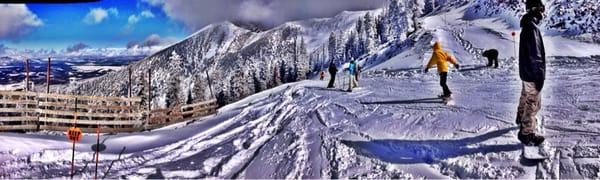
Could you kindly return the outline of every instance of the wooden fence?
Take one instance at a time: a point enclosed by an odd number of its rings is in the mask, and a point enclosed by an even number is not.
[[[0,91],[0,130],[36,130],[38,118],[36,113],[37,103],[37,94],[34,93],[22,92]]]
[[[129,132],[138,131],[155,128],[182,121],[215,113],[217,107],[216,100],[212,100],[170,109],[160,109],[149,111],[141,108],[141,98],[136,97],[132,98],[115,97],[83,96],[11,91],[0,91],[0,131],[15,130],[46,130],[65,131],[70,127],[74,125],[82,129],[83,132],[95,132],[97,126],[101,131],[106,133],[115,132]]]
[[[178,106],[172,109],[156,109],[151,111],[151,115],[149,119],[149,124],[150,128],[154,128],[175,123],[180,122],[184,120],[205,116],[216,113],[216,110],[218,106],[216,99],[182,106]]]

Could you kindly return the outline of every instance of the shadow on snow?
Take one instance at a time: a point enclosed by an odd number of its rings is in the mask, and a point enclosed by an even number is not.
[[[442,99],[437,97],[435,98],[427,98],[408,100],[401,100],[383,101],[365,102],[361,102],[361,104],[425,104],[432,103],[430,104],[439,103],[444,103]]]
[[[366,141],[350,141],[342,140],[343,144],[356,149],[357,153],[365,156],[379,159],[387,162],[404,164],[421,163],[435,163],[444,159],[473,154],[480,153],[484,154],[507,151],[513,151],[521,149],[521,144],[478,145],[472,146],[476,144],[502,135],[518,128],[513,127],[494,131],[474,137],[452,140],[407,140],[385,139]]]

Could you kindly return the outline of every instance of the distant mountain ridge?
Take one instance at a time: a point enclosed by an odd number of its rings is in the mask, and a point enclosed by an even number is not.
[[[411,37],[420,29],[416,21],[420,16],[434,13],[448,6],[454,7],[467,5],[472,18],[482,18],[498,16],[504,14],[518,14],[521,4],[516,0],[506,1],[484,0],[471,1],[461,0],[439,0],[425,1],[421,0],[409,1],[391,0],[385,7],[369,11],[343,12],[331,18],[320,18],[289,22],[267,30],[249,25],[241,25],[250,29],[243,28],[229,22],[218,23],[207,26],[181,41],[129,66],[133,73],[132,95],[148,98],[148,78],[150,69],[153,108],[166,108],[216,98],[221,106],[261,91],[286,83],[305,79],[324,69],[331,62],[340,65],[354,59],[361,59],[368,63],[384,60],[387,56],[376,57],[366,56],[377,52],[383,47],[393,47],[391,51],[398,51],[412,43]],[[127,96],[127,67],[120,71],[111,73],[101,77],[76,84],[64,90],[78,94],[123,96]]]
[[[181,41],[129,66],[132,71],[133,82],[132,93],[135,96],[147,97],[149,72],[151,68],[152,100],[152,108],[165,108],[210,99],[214,95],[219,100],[219,104],[224,105],[260,91],[274,87],[284,83],[306,79],[315,63],[310,61],[310,50],[326,46],[332,31],[346,32],[354,28],[358,19],[369,13],[373,13],[381,10],[374,11],[344,12],[332,18],[323,18],[289,22],[266,31],[252,31],[227,22],[209,25]],[[65,90],[81,94],[121,96],[127,96],[127,68],[92,80],[79,83]],[[207,74],[210,76],[212,93],[210,91]],[[392,1],[399,4],[401,1]]]

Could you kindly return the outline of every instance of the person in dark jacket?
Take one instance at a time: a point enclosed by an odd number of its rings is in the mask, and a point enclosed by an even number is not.
[[[330,62],[328,70],[330,74],[331,77],[328,85],[327,88],[334,88],[334,86],[336,74],[338,70],[335,64],[336,63]]]
[[[527,0],[526,5],[527,12],[522,18],[520,22],[522,29],[520,36],[519,53],[519,69],[520,77],[523,82],[523,86],[519,103],[517,114],[516,121],[520,128],[518,135],[518,139],[524,144],[529,145],[539,145],[546,139],[536,132],[537,121],[536,116],[541,107],[541,91],[543,87],[545,79],[545,65],[546,61],[545,54],[545,50],[542,36],[538,26],[543,18],[545,9],[541,0]]]
[[[494,66],[494,68],[498,68],[499,64],[498,61],[498,57],[499,53],[498,50],[494,49],[488,49],[482,53],[482,56],[487,58],[488,59],[488,63],[487,65],[488,67],[492,67],[493,64]]]

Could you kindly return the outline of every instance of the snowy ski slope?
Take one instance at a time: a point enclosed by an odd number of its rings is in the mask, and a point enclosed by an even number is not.
[[[350,93],[341,91],[346,80],[340,71],[336,89],[325,89],[326,81],[310,80],[286,84],[254,95],[220,109],[218,115],[153,131],[103,136],[101,141],[109,147],[100,156],[100,175],[104,176],[107,168],[113,164],[106,178],[378,178],[600,178],[600,91],[600,58],[589,56],[600,54],[598,45],[583,43],[558,37],[545,37],[548,50],[553,57],[548,58],[548,77],[543,93],[542,110],[539,117],[544,121],[543,130],[552,153],[550,160],[539,164],[520,159],[521,146],[516,138],[515,114],[521,88],[515,60],[511,58],[513,46],[509,26],[494,18],[468,21],[457,20],[465,10],[460,8],[425,19],[424,30],[434,35],[464,65],[462,69],[450,71],[449,86],[454,92],[455,106],[447,106],[435,97],[441,93],[436,72],[423,73],[421,69],[429,55],[423,50],[426,46],[416,46],[364,72],[357,89]],[[49,135],[45,133],[30,134],[0,133],[0,142],[7,145],[0,146],[0,178],[53,178],[68,177],[71,157],[70,145],[64,136]],[[95,137],[87,134],[77,147],[76,162],[79,178],[93,178],[93,153],[89,146],[95,143]],[[500,69],[484,68],[485,60],[476,56],[475,52],[493,47],[501,51]],[[121,159],[118,155],[125,146]]]

